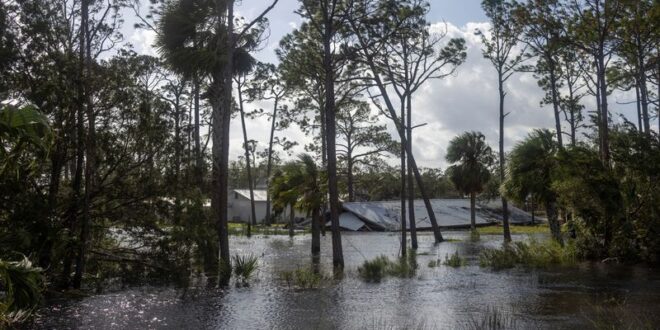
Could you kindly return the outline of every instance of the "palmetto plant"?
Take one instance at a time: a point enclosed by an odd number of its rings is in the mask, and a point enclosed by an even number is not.
[[[479,132],[465,132],[451,140],[447,151],[446,160],[454,165],[450,166],[447,170],[449,177],[459,191],[470,196],[471,208],[471,229],[475,231],[475,199],[477,194],[483,191],[486,184],[491,178],[490,169],[494,161],[494,155],[491,149],[485,141],[485,136]]]
[[[40,112],[37,108],[31,105],[26,105],[21,107],[10,104],[0,106],[0,176],[7,174],[14,171],[26,171],[24,167],[19,165],[24,157],[26,151],[34,152],[45,156],[49,149],[52,138],[52,132],[47,117]],[[31,157],[32,159],[28,166],[28,170],[32,169],[35,165],[34,159],[43,157]]]
[[[11,262],[0,260],[0,329],[15,321],[19,321],[29,314],[41,301],[42,297],[41,292],[44,285],[44,280],[41,268],[34,267],[28,259],[24,258],[23,260],[16,262]]]

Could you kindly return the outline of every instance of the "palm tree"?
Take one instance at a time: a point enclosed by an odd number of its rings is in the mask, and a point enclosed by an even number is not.
[[[261,39],[261,35],[265,28],[264,24],[254,24],[262,21],[264,15],[270,10],[277,0],[253,21],[242,26],[238,34],[234,27],[233,0],[219,1],[197,0],[180,0],[167,3],[160,19],[156,44],[161,54],[172,70],[187,77],[211,80],[206,94],[209,98],[212,109],[213,158],[212,205],[220,248],[220,260],[223,264],[221,269],[230,268],[227,216],[227,198],[229,143],[229,124],[232,106],[232,76],[248,72],[256,62],[248,52],[257,47]],[[229,277],[219,279],[220,284],[227,285]]]
[[[471,218],[471,230],[476,231],[475,201],[476,195],[483,191],[491,176],[489,168],[494,163],[494,155],[491,148],[485,141],[485,137],[481,132],[466,132],[453,138],[450,142],[445,160],[455,165],[450,166],[447,171],[451,180],[459,191],[470,196]]]
[[[511,152],[508,161],[508,174],[503,186],[503,193],[512,200],[522,203],[529,196],[545,206],[549,224],[553,238],[559,243],[563,242],[561,235],[557,211],[557,195],[552,186],[552,175],[558,165],[556,156],[560,146],[554,139],[554,135],[550,130],[544,129],[534,130],[525,140],[518,143]]]
[[[321,211],[325,202],[325,185],[327,181],[319,170],[312,157],[308,154],[301,154],[297,162],[290,162],[284,165],[281,169],[277,170],[271,180],[270,193],[273,197],[273,209],[276,214],[283,212],[286,207],[291,207],[290,228],[290,234],[292,237],[293,225],[293,208],[306,212],[312,219],[311,227],[312,231],[312,244],[311,249],[313,255],[317,255],[320,251],[320,239]]]

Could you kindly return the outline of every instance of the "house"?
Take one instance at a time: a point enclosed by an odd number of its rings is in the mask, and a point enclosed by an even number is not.
[[[248,222],[251,218],[251,206],[250,189],[233,189],[229,191],[228,198],[228,219],[232,222]],[[264,189],[254,189],[253,191],[255,206],[256,223],[262,223],[266,217],[267,203],[267,191]],[[288,208],[278,217],[279,219],[275,222],[288,222],[290,210]],[[305,218],[305,214],[299,211],[295,211],[293,215],[297,218]],[[271,203],[271,212],[272,210],[272,201]]]

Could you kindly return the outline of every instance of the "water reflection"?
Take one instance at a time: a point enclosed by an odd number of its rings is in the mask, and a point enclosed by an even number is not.
[[[593,327],[592,320],[606,316],[624,320],[642,312],[656,326],[660,309],[660,276],[654,271],[646,268],[596,264],[584,264],[577,268],[546,271],[531,271],[520,269],[495,272],[478,267],[478,254],[485,247],[494,247],[502,244],[499,236],[482,235],[480,242],[470,242],[468,233],[450,232],[445,235],[457,241],[434,245],[432,234],[420,235],[417,259],[419,267],[414,277],[406,279],[389,278],[380,283],[366,283],[357,278],[356,269],[362,262],[380,255],[395,257],[399,252],[399,235],[386,233],[347,233],[343,234],[346,266],[343,278],[333,279],[319,289],[304,290],[287,287],[278,277],[280,272],[306,268],[324,274],[332,274],[331,236],[322,237],[322,254],[316,259],[309,256],[310,237],[301,235],[291,239],[283,237],[232,237],[231,245],[235,253],[260,255],[259,270],[250,287],[223,290],[204,285],[210,281],[199,281],[186,289],[146,286],[132,288],[73,301],[54,301],[40,312],[35,328],[162,329],[245,329],[266,328],[289,329],[298,328],[341,329],[370,328],[469,328],[494,311],[519,328],[560,328]],[[440,266],[432,268],[427,267],[429,260],[440,259],[456,251],[467,259],[467,265],[459,268]]]

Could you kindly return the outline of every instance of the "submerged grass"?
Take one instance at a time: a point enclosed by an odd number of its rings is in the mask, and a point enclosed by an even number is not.
[[[316,272],[311,269],[305,268],[299,268],[292,271],[283,271],[279,273],[279,279],[286,283],[289,288],[308,289],[316,289],[321,287],[325,283],[330,282],[330,277],[320,272]]]
[[[501,249],[487,249],[482,252],[479,258],[481,267],[490,267],[494,269],[505,269],[520,266],[534,268],[547,268],[551,266],[571,266],[576,264],[578,260],[576,247],[572,242],[568,242],[563,246],[554,241],[540,242],[533,240],[527,243],[525,242],[517,242],[503,245]]]
[[[464,329],[477,330],[487,329],[490,330],[518,329],[515,319],[508,314],[503,313],[496,308],[490,307],[485,313],[481,313],[479,317],[474,317],[474,316],[467,321],[464,326]]]
[[[453,254],[444,256],[446,257],[442,264],[446,266],[454,267],[455,268],[463,266],[466,264],[466,260],[459,255],[457,250]]]
[[[386,256],[382,255],[370,260],[366,260],[362,265],[358,267],[358,275],[364,280],[368,282],[381,282],[383,278],[389,276],[403,278],[409,278],[414,276],[419,266],[416,259],[417,255],[413,250],[405,257],[400,258],[396,261],[392,261]]]
[[[529,234],[548,233],[550,232],[549,228],[547,224],[539,224],[535,225],[510,225],[511,234]],[[477,228],[477,232],[482,235],[500,235],[503,233],[503,229],[501,225],[496,225],[494,226],[486,226]]]

